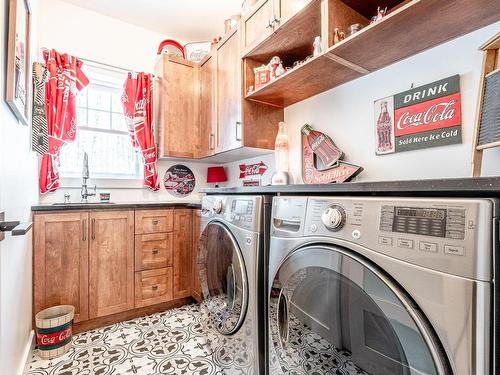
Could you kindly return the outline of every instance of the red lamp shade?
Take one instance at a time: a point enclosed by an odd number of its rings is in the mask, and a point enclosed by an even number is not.
[[[224,167],[220,166],[216,166],[218,167],[208,167],[207,170],[207,183],[213,183],[226,182],[227,178]]]

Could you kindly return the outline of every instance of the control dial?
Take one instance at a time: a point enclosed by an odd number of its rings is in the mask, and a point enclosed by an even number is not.
[[[323,223],[327,229],[335,231],[341,229],[345,223],[346,219],[346,215],[344,210],[341,206],[337,205],[333,205],[328,207],[324,210],[322,214],[321,219]]]
[[[222,212],[223,208],[223,204],[222,200],[218,199],[220,200],[215,200],[212,207],[212,211],[216,214],[220,214]]]

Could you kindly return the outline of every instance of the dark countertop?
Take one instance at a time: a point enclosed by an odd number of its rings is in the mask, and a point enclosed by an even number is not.
[[[352,182],[337,184],[311,185],[298,184],[294,185],[272,186],[241,187],[231,188],[214,188],[201,190],[205,194],[238,194],[303,195],[371,195],[404,196],[435,196],[500,197],[500,177],[482,177],[476,178],[438,179],[397,181],[365,182]]]
[[[59,211],[78,210],[111,209],[138,209],[161,208],[181,207],[192,208],[201,208],[201,203],[187,202],[118,202],[114,203],[91,203],[53,204],[45,204],[30,207],[32,211]]]

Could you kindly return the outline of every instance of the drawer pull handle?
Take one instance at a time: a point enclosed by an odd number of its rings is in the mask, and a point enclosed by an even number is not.
[[[153,225],[157,225],[159,222],[159,220],[157,219],[153,219],[152,222]]]
[[[152,288],[152,290],[157,290],[158,289],[158,285],[153,285]]]
[[[156,248],[152,250],[153,255],[157,255],[159,253],[159,249]]]

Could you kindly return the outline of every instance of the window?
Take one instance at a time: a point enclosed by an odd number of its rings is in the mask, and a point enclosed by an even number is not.
[[[90,178],[125,179],[142,179],[143,172],[141,154],[133,148],[123,114],[121,99],[126,73],[118,73],[112,69],[96,66],[87,63],[82,67],[91,83],[77,96],[77,137],[75,141],[64,146],[61,151],[59,172],[63,178],[80,177],[82,173],[84,152],[88,153]]]

